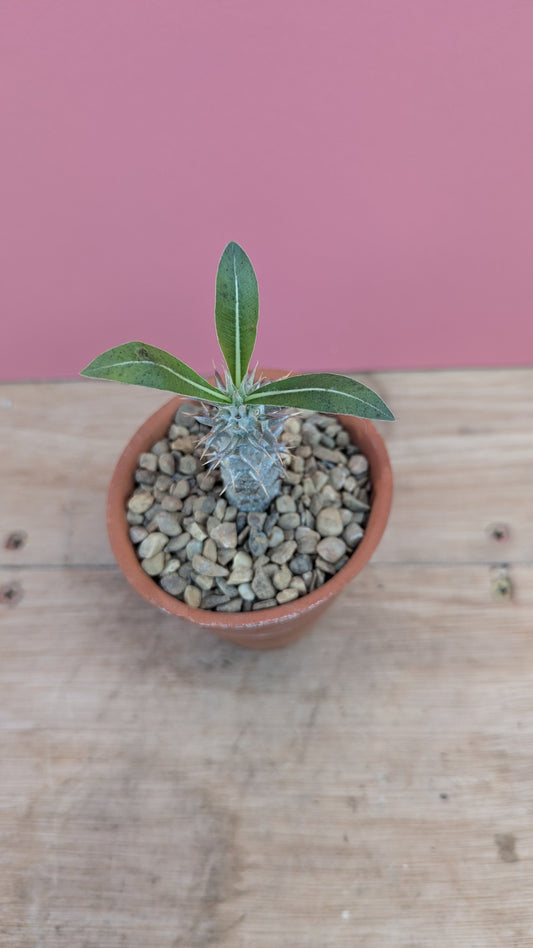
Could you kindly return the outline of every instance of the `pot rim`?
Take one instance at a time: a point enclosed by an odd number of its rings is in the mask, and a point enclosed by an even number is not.
[[[385,443],[372,422],[352,416],[334,415],[349,432],[368,460],[373,493],[370,513],[363,538],[344,566],[315,590],[288,603],[248,612],[226,613],[192,607],[163,590],[155,580],[143,571],[129,536],[129,527],[125,515],[125,504],[134,487],[133,475],[139,455],[164,436],[180,403],[190,400],[182,396],[176,396],[160,407],[139,427],[124,449],[115,467],[109,487],[106,516],[108,534],[112,550],[118,564],[128,581],[142,597],[168,614],[176,615],[205,628],[215,630],[246,629],[258,631],[263,627],[275,625],[311,612],[318,606],[335,597],[351,579],[357,575],[370,559],[382,536],[389,516],[392,500],[392,471]],[[274,373],[263,370],[263,375],[272,377]],[[151,434],[155,428],[157,437]]]

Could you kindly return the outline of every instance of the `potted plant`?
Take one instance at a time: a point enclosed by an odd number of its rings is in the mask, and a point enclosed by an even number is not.
[[[249,369],[255,343],[259,311],[257,280],[250,260],[236,243],[229,243],[222,255],[216,277],[215,325],[226,368],[210,382],[168,352],[134,341],[111,349],[94,359],[80,374],[93,378],[109,379],[179,393],[139,428],[120,458],[111,481],[107,510],[108,533],[115,558],[131,584],[151,603],[241,645],[256,648],[280,647],[299,638],[370,558],[385,528],[392,498],[392,474],[384,442],[369,419],[393,420],[393,415],[379,396],[360,382],[332,373],[293,375]]]

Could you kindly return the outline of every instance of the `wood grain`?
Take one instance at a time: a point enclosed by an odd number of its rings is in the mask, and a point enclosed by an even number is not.
[[[25,529],[29,540],[21,549],[1,551],[0,588],[17,592],[0,606],[0,739],[2,743],[0,794],[0,943],[8,948],[280,948],[529,948],[533,943],[531,892],[533,848],[533,670],[532,441],[530,411],[533,371],[396,374],[371,379],[400,417],[396,427],[386,427],[397,484],[394,515],[378,555],[307,637],[286,651],[253,654],[186,627],[137,599],[111,561],[101,518],[107,479],[121,442],[161,400],[161,395],[89,383],[1,386],[0,398],[5,464],[0,516],[1,536]],[[497,541],[485,529],[490,522],[506,522],[511,538]]]

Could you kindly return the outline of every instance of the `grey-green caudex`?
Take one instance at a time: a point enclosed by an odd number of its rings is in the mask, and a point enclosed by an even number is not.
[[[301,409],[328,413],[353,415],[372,419],[393,420],[393,415],[379,396],[362,383],[341,375],[327,373],[294,375],[267,383],[249,367],[256,339],[259,305],[257,280],[250,260],[240,246],[231,241],[223,252],[216,277],[215,315],[216,333],[226,365],[223,375],[215,374],[216,385],[212,385],[182,361],[162,350],[141,342],[130,342],[110,349],[93,360],[80,374],[88,377],[106,379],[171,391],[199,401],[204,405],[200,420],[211,429],[204,440],[205,457],[210,469],[219,467],[228,501],[242,511],[263,510],[280,491],[287,446],[279,440],[288,413],[282,409]]]

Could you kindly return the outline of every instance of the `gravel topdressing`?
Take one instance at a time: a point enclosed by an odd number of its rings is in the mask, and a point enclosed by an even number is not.
[[[280,493],[265,512],[243,513],[227,503],[222,492],[222,483],[216,472],[208,473],[201,460],[202,448],[197,444],[208,429],[193,418],[198,408],[186,402],[178,409],[166,437],[140,456],[135,476],[136,487],[127,504],[129,533],[144,571],[168,593],[190,606],[223,612],[242,612],[282,605],[314,590],[344,566],[362,538],[369,513],[371,488],[367,461],[336,418],[326,415],[305,413],[287,418],[281,438],[291,451]]]

